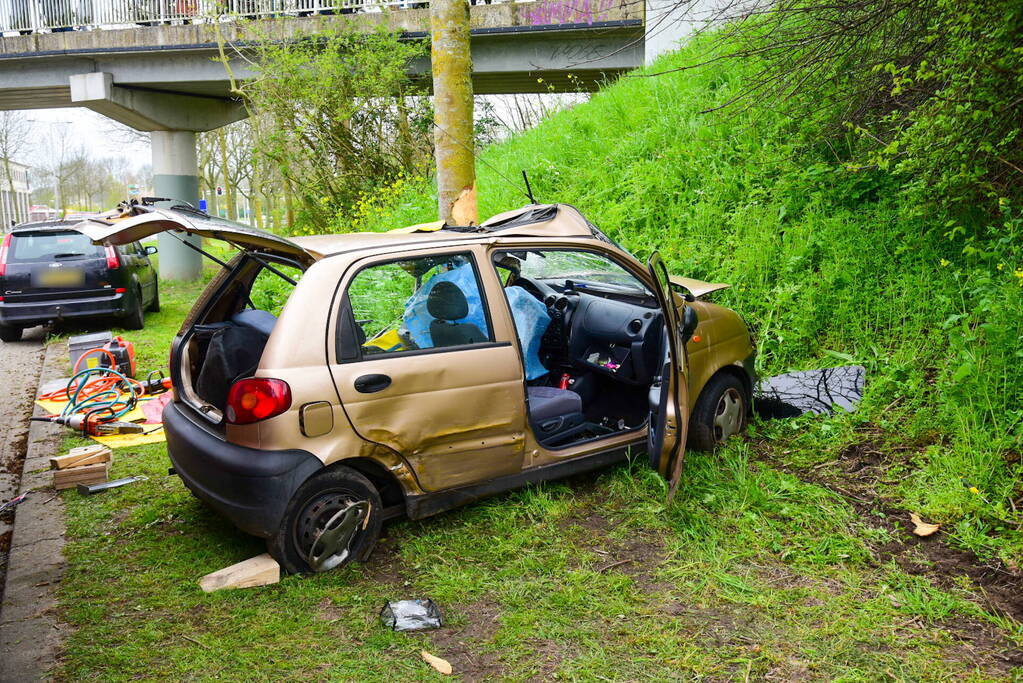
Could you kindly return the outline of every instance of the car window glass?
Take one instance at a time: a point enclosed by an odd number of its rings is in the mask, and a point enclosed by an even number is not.
[[[293,285],[266,268],[262,268],[254,280],[250,293],[250,298],[256,309],[267,311],[275,316],[279,316],[282,309],[294,289]],[[275,262],[273,267],[298,282],[304,272],[298,268]]]
[[[613,261],[600,254],[586,251],[556,250],[532,250],[520,252],[507,252],[518,260],[518,265],[521,275],[546,282],[552,285],[563,286],[566,280],[571,280],[576,286],[590,284],[594,286],[609,285],[613,288],[622,288],[651,295],[648,289],[640,280]]]
[[[67,231],[54,233],[25,233],[12,235],[8,258],[8,262],[29,262],[55,259],[64,260],[104,256],[104,247],[95,245],[83,233]]]
[[[362,355],[370,355],[465,345],[493,341],[475,266],[468,254],[457,254],[410,259],[373,265],[361,270],[348,285],[347,298],[359,332]]]

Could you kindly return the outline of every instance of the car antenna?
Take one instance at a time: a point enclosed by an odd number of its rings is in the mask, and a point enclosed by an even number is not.
[[[533,195],[531,187],[526,170],[521,171],[526,188],[526,193],[531,203],[535,205],[537,203]]]

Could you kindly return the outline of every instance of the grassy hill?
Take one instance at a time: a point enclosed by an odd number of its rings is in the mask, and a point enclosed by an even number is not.
[[[658,247],[675,272],[734,284],[719,299],[743,313],[756,327],[762,374],[860,361],[869,371],[866,399],[858,413],[754,424],[750,435],[713,454],[691,453],[677,500],[665,508],[665,484],[642,460],[590,476],[523,489],[420,521],[394,521],[369,562],[310,577],[289,576],[275,586],[205,595],[195,585],[200,576],[263,551],[262,543],[241,533],[192,498],[168,469],[163,444],[127,450],[114,463],[112,477],[145,474],[150,479],[98,497],[64,493],[68,521],[67,572],[60,586],[61,618],[72,626],[56,679],[437,680],[420,656],[422,649],[450,660],[460,680],[928,680],[1011,680],[1023,671],[1023,586],[1018,513],[1021,399],[1019,209],[1006,199],[996,218],[969,225],[907,199],[902,177],[849,165],[851,140],[824,138],[806,122],[781,119],[765,101],[745,111],[698,114],[737,93],[745,74],[737,64],[721,65],[654,78],[627,78],[583,104],[483,153],[479,167],[482,216],[525,203],[513,180],[528,168],[539,200],[570,202],[641,257]],[[386,229],[435,218],[434,192],[428,186],[404,181],[360,205],[359,216],[339,229]],[[444,610],[445,628],[418,634],[390,633],[376,616],[386,599],[431,596]],[[152,365],[197,295],[196,285],[168,287],[162,312],[132,337]],[[943,524],[940,532],[922,541],[909,533],[909,512]],[[655,66],[658,70],[693,61],[698,45]]]
[[[764,448],[794,467],[808,468],[835,460],[856,446],[879,452],[881,462],[872,464],[875,493],[944,524],[956,543],[982,554],[1019,559],[1022,516],[1016,512],[1023,426],[1023,262],[1019,261],[1020,212],[1002,198],[1002,215],[965,224],[951,219],[938,207],[913,205],[901,188],[907,180],[875,168],[864,169],[847,162],[856,139],[824,134],[812,123],[786,119],[775,112],[773,102],[745,102],[712,114],[700,114],[738,94],[743,84],[744,66],[725,60],[699,69],[650,77],[627,77],[580,106],[554,116],[534,129],[484,151],[478,165],[481,218],[527,202],[516,180],[528,169],[538,200],[574,203],[600,227],[641,257],[658,248],[675,273],[734,284],[719,300],[741,312],[755,327],[762,375],[857,361],[869,369],[867,395],[857,415],[756,426]],[[427,186],[400,184],[365,206],[355,229],[383,229],[435,219],[434,193]],[[703,43],[656,63],[653,73],[696,62]]]

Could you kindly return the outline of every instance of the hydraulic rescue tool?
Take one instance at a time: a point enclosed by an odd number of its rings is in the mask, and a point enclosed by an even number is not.
[[[123,351],[132,346],[117,337],[113,346],[109,343],[80,353],[76,361],[72,376],[64,388],[40,395],[39,399],[66,403],[60,414],[44,417],[34,417],[30,420],[57,423],[91,436],[106,436],[118,434],[136,434],[145,432],[143,425],[119,419],[135,408],[143,395],[150,395],[167,392],[169,381],[159,372],[151,372],[144,382],[136,381],[118,369],[122,368],[134,374],[134,354]],[[83,362],[97,355],[103,359],[100,363],[90,362],[91,367],[79,370]]]

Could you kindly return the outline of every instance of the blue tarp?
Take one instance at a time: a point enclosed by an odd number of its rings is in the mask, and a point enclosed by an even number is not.
[[[412,341],[420,348],[433,348],[433,344],[429,328],[434,319],[427,311],[427,299],[432,288],[439,282],[446,281],[451,282],[460,288],[467,300],[469,311],[468,316],[456,322],[466,322],[474,324],[484,335],[489,336],[488,328],[473,267],[471,264],[465,264],[437,274],[432,277],[412,295],[406,305],[403,320]]]
[[[542,365],[538,353],[543,335],[551,321],[545,306],[523,288],[515,286],[505,288],[506,294],[515,324],[517,333],[523,353],[527,380],[535,379],[548,373],[548,369]]]

